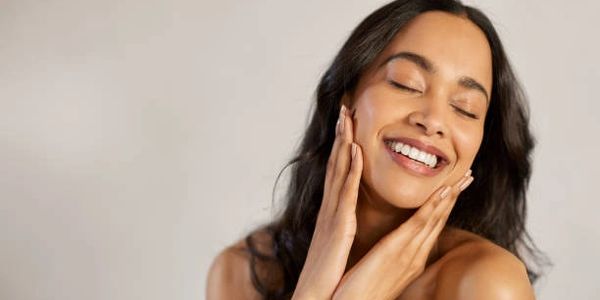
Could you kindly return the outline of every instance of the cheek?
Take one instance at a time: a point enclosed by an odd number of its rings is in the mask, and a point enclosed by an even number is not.
[[[393,122],[393,110],[389,108],[389,103],[382,97],[377,98],[376,93],[367,91],[361,95],[355,104],[354,127],[354,141],[362,148],[363,156],[363,175],[366,182],[370,185],[375,181],[376,169],[378,165],[377,159],[381,159],[382,141],[381,140],[380,134],[385,125]]]
[[[354,106],[355,110],[354,123],[354,140],[358,142],[361,146],[365,146],[369,147],[378,142],[382,129],[388,125],[398,122],[398,118],[403,112],[399,110],[397,100],[390,98],[387,94],[376,88],[372,88],[364,91],[357,100]]]
[[[465,172],[469,168],[470,168],[480,147],[483,136],[483,128],[476,127],[478,128],[465,128],[461,130],[456,130],[454,133],[454,143],[456,148],[457,154],[457,167],[464,167]]]
[[[355,103],[355,113],[353,121],[354,125],[354,140],[364,148],[370,146],[377,134],[378,129],[381,125],[383,111],[381,107],[381,104],[376,101],[372,101],[368,95],[365,95]]]

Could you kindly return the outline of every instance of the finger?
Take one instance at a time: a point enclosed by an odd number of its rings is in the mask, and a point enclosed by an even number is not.
[[[430,197],[411,217],[385,238],[389,237],[392,247],[400,247],[400,245],[404,245],[406,247],[406,251],[412,251],[416,252],[425,238],[427,233],[430,231],[432,222],[435,223],[439,217],[439,210],[436,210],[444,200],[451,195],[452,187],[441,187],[434,193]],[[470,174],[470,169],[454,186],[461,186],[467,179]]]
[[[415,261],[425,263],[428,257],[430,252],[438,238],[440,233],[445,226],[449,216],[457,200],[460,193],[461,192],[472,183],[474,178],[470,176],[459,185],[456,185],[453,189],[453,195],[442,204],[444,207],[442,215],[434,226],[432,231],[427,237],[423,243],[414,259]]]
[[[338,206],[338,211],[343,214],[353,214],[355,213],[359,189],[363,166],[363,160],[362,151],[360,147],[356,143],[352,143],[352,157],[351,168],[342,190],[340,193],[340,198]]]
[[[467,188],[473,181],[473,177],[470,177],[460,185],[455,187],[456,190],[454,195],[444,203],[445,208],[441,218],[437,222],[429,235],[425,240],[418,251],[413,260],[415,263],[425,265],[433,247],[438,240],[440,234],[445,227],[451,212],[455,205],[459,194]]]
[[[351,144],[353,139],[352,130],[353,125],[348,110],[345,105],[341,105],[340,114],[336,130],[337,133],[333,148],[328,163],[325,182],[324,195],[325,202],[321,206],[325,212],[324,215],[330,216],[334,214],[339,202],[339,196],[340,190],[348,175],[350,166]]]
[[[427,220],[424,216],[429,215],[433,212],[435,202],[444,197],[445,194],[449,194],[450,188],[443,186],[437,189],[424,204],[406,221],[383,238],[376,244],[381,244],[381,247],[391,247],[391,248],[401,252],[416,235],[426,226]],[[417,214],[421,214],[420,215],[417,220]]]
[[[327,163],[325,181],[324,183],[323,200],[321,204],[321,210],[326,214],[332,214],[337,206],[338,197],[337,196],[338,193],[333,191],[332,186],[332,182],[336,175],[336,167],[341,147],[343,142],[342,137],[340,133],[340,127],[342,123],[342,119],[345,118],[345,112],[346,108],[342,105],[336,125],[336,130],[335,128],[336,135],[329,158]]]
[[[432,214],[435,210],[449,193],[452,193],[454,189],[463,185],[466,180],[470,177],[471,171],[472,170],[468,170],[454,185],[450,187],[446,187],[438,197],[435,196],[435,192],[426,202],[426,203],[419,208],[413,217],[412,217],[406,222],[408,227],[414,224],[409,223],[416,223],[416,225],[422,225],[427,224]],[[422,228],[425,226],[413,226],[418,228]]]
[[[352,119],[347,109],[345,111],[345,116],[340,125],[340,148],[334,170],[334,175],[331,182],[331,188],[333,192],[337,191],[339,199],[339,193],[347,180],[350,169],[351,159],[352,153],[351,149],[353,141],[353,124]]]
[[[474,177],[472,175],[469,180],[465,183],[463,183],[463,185],[459,187],[460,191],[459,193],[463,191],[474,181]]]
[[[449,191],[446,188],[446,194],[433,199],[432,204],[426,203],[431,207],[427,210],[423,210],[419,209],[411,219],[404,223],[408,223],[412,221],[425,225],[419,228],[415,238],[411,239],[409,247],[416,251],[420,248],[423,242],[431,232],[434,226],[443,216],[444,211],[448,208],[448,204],[452,201],[452,199],[458,195],[458,190],[470,179],[471,170],[470,170],[451,187]]]

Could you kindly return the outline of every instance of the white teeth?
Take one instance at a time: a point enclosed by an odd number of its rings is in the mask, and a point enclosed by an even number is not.
[[[418,160],[423,162],[428,163],[428,159],[427,159],[429,155],[430,154],[421,151],[418,156],[417,159]]]
[[[410,151],[410,146],[403,144],[401,150],[401,154],[405,155],[406,157]]]
[[[388,142],[389,147],[396,152],[409,157],[414,160],[420,161],[431,168],[434,168],[437,164],[438,159],[436,155],[422,151],[418,149],[402,143],[398,142]]]
[[[418,149],[411,147],[410,151],[408,156],[411,158],[415,160],[418,160],[418,158],[420,151]]]

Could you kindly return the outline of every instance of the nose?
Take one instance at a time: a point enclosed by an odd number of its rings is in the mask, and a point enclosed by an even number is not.
[[[418,109],[409,114],[408,119],[410,124],[417,127],[421,128],[427,136],[437,135],[440,137],[444,137],[447,133],[447,129],[445,124],[444,115],[442,111],[433,107],[426,107],[428,108]]]

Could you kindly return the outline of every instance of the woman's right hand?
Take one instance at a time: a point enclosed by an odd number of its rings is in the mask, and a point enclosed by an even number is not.
[[[349,254],[356,232],[357,222],[355,213],[359,187],[363,164],[362,152],[359,146],[353,142],[353,128],[352,119],[345,106],[342,105],[338,122],[336,128],[336,138],[327,165],[322,203],[318,215],[314,232],[308,252],[306,260],[293,295],[293,299],[330,299],[344,274]]]

